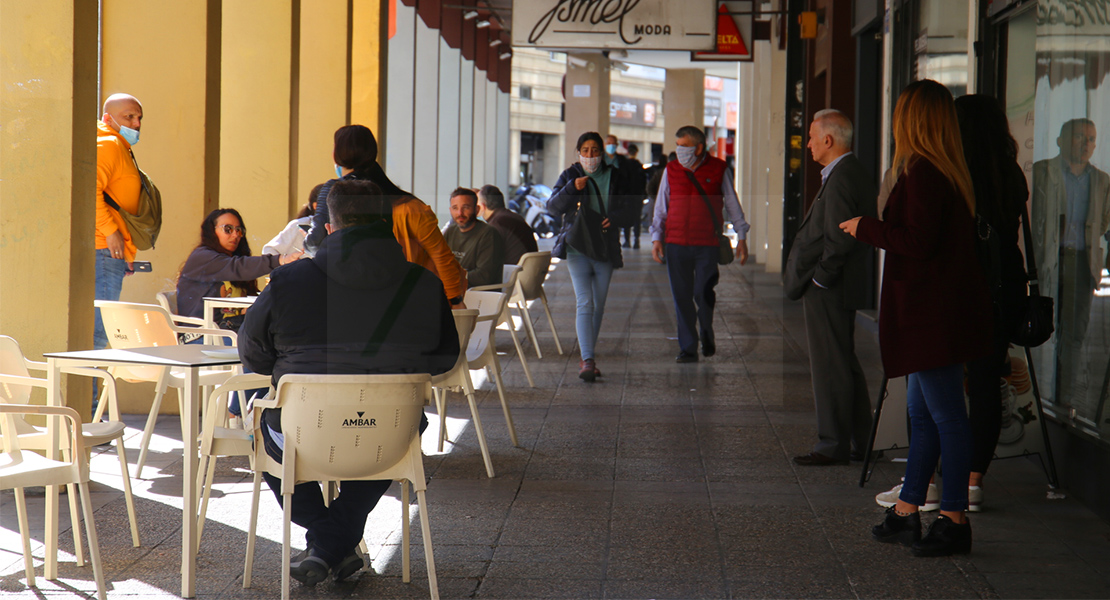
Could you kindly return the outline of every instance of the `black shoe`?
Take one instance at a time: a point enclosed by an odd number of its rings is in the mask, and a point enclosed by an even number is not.
[[[715,354],[716,350],[715,342],[711,340],[705,340],[702,344],[702,355],[707,358],[711,357]]]
[[[907,516],[898,515],[893,505],[886,510],[886,517],[882,523],[872,528],[873,539],[885,543],[891,543],[898,542],[907,546],[916,545],[921,539],[921,528],[920,513],[916,511]]]
[[[811,452],[807,454],[793,457],[793,461],[800,466],[830,466],[847,465],[849,461],[835,459],[816,452]]]
[[[970,554],[972,543],[972,534],[969,520],[962,524],[957,524],[946,516],[940,515],[931,525],[926,536],[914,542],[912,546],[913,555],[921,557],[931,557],[948,556],[954,554]]]
[[[589,359],[580,360],[580,366],[579,377],[586,382],[593,383],[600,372],[597,370],[595,360],[591,358]]]
[[[676,363],[691,363],[698,362],[698,355],[695,353],[692,354],[685,351],[680,351],[675,360]]]
[[[316,556],[312,550],[307,550],[292,558],[290,564],[290,576],[307,586],[313,586],[322,581],[328,576],[330,569],[326,561]]]
[[[632,248],[634,249],[638,249],[640,248],[640,244],[638,238],[633,244]]]
[[[866,453],[861,451],[852,451],[849,458],[851,462],[863,462],[866,457]]]
[[[629,248],[631,247],[629,243],[630,242],[625,241],[622,245],[622,248]]]
[[[335,581],[341,581],[353,575],[365,567],[366,563],[357,548],[353,551],[331,570]]]

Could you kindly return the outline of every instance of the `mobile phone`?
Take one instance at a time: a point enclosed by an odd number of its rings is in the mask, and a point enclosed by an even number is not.
[[[307,232],[310,230],[311,226],[310,224],[300,224],[299,226],[303,231]]]
[[[147,261],[132,261],[132,268],[134,272],[152,272],[152,266],[151,262]]]

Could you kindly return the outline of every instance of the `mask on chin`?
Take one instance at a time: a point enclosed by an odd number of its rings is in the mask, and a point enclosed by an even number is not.
[[[134,146],[139,142],[140,136],[139,130],[133,129],[119,124],[119,134],[127,141],[129,145]]]

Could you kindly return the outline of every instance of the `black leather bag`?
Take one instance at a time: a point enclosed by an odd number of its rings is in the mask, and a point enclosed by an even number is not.
[[[1022,223],[1029,284],[1029,293],[1027,297],[1018,301],[1024,305],[1019,312],[1020,316],[1015,328],[1009,332],[1010,343],[1032,348],[1045,343],[1054,333],[1054,298],[1040,295],[1035,258],[1032,243],[1032,238],[1027,207],[1023,203]]]
[[[705,203],[713,221],[718,240],[719,248],[718,265],[727,265],[733,262],[735,255],[729,238],[723,234],[723,224],[720,216],[713,208],[706,194],[693,174],[687,170],[686,174],[697,190]]]
[[[592,209],[589,201],[591,194],[587,193],[585,201],[579,201],[574,222],[566,237],[566,243],[580,253],[596,261],[609,261],[607,245],[601,222],[606,218],[604,203],[601,198],[600,190],[592,178],[587,178],[588,191],[593,192],[598,201],[601,213]]]

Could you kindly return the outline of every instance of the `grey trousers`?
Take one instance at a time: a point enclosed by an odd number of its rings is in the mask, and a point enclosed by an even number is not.
[[[837,460],[848,460],[851,452],[864,453],[870,433],[872,410],[865,377],[854,349],[854,334],[856,311],[843,308],[842,295],[836,287],[827,289],[811,284],[803,296],[804,310],[817,421],[818,441],[812,451]]]

